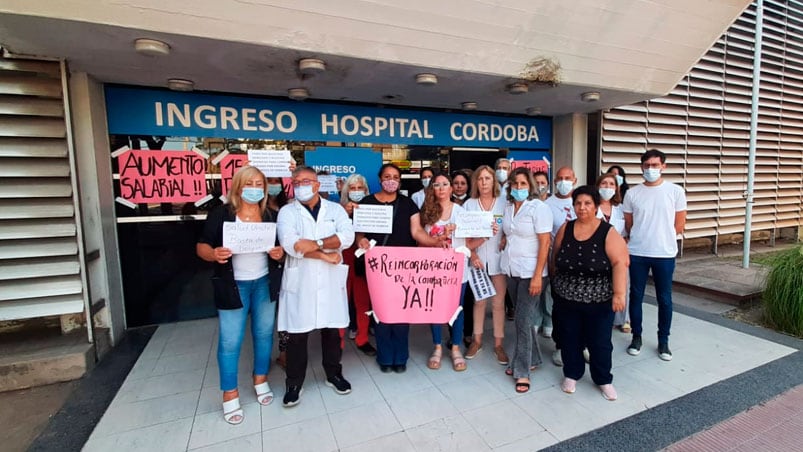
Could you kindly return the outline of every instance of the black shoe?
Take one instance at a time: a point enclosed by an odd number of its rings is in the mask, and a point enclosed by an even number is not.
[[[627,353],[632,356],[635,356],[639,354],[642,346],[642,340],[641,336],[634,335],[630,344],[627,349]]]
[[[379,365],[381,372],[385,373],[389,373],[393,371],[394,369],[395,371],[394,366],[386,365]]]
[[[393,366],[393,371],[397,373],[405,373],[407,368],[405,364],[401,364],[403,365],[399,365]]]
[[[658,347],[659,358],[664,361],[671,361],[672,359],[672,353],[669,348],[668,343],[660,343]]]
[[[376,354],[376,349],[369,343],[371,342],[366,342],[365,344],[356,346],[358,349],[368,356],[375,356]]]
[[[327,378],[326,385],[333,388],[339,394],[343,395],[347,394],[351,392],[351,386],[349,382],[342,377],[342,375],[336,375],[332,377]]]
[[[283,407],[291,407],[297,405],[300,401],[300,396],[304,389],[300,386],[289,386],[284,396],[283,401]]]

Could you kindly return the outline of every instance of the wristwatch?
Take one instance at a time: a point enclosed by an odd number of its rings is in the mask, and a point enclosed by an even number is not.
[[[318,239],[317,238],[316,243],[318,246],[318,248],[322,250],[323,248],[324,243],[323,239]]]

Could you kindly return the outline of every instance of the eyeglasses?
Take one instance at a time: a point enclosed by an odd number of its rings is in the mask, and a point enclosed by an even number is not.
[[[318,182],[317,181],[310,179],[304,179],[302,180],[293,180],[292,182],[292,186],[294,187],[305,186],[309,186],[316,182]]]
[[[447,188],[451,185],[447,182],[442,182],[444,183],[436,183],[430,185],[434,188]]]

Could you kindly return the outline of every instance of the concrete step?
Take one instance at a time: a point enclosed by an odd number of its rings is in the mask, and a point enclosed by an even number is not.
[[[29,331],[3,334],[0,338],[0,392],[22,389],[79,379],[95,365],[95,354],[93,345],[87,342],[86,332],[78,331],[64,335],[57,331]]]
[[[677,291],[711,300],[736,306],[744,306],[760,300],[764,287],[765,276],[768,269],[760,264],[753,264],[747,269],[742,268],[740,261],[733,259],[714,258],[691,260],[678,260],[673,279],[673,289]]]

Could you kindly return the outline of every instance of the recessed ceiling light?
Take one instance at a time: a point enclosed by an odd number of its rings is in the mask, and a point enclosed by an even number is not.
[[[535,116],[541,114],[541,109],[537,107],[528,107],[526,110],[526,114],[531,116]]]
[[[309,92],[306,88],[300,87],[302,88],[296,88],[288,89],[288,97],[291,99],[301,101],[307,99],[309,96]]]
[[[469,101],[470,102],[465,102],[461,103],[461,106],[463,110],[475,110],[479,107],[478,106],[477,102]]]
[[[420,73],[415,76],[415,80],[417,84],[422,85],[434,85],[438,83],[438,79],[436,75],[431,73]]]
[[[299,60],[298,65],[299,71],[303,74],[315,74],[323,72],[326,70],[326,65],[324,61],[320,59],[310,58],[306,58]]]
[[[137,53],[149,56],[166,56],[170,54],[171,47],[166,43],[157,40],[144,38],[134,40],[134,46]]]
[[[599,92],[586,92],[581,94],[581,100],[585,102],[594,102],[599,100],[601,96]]]
[[[518,95],[527,93],[529,90],[529,88],[527,84],[518,82],[519,83],[515,83],[508,85],[507,89],[510,94]]]
[[[186,92],[194,90],[194,82],[190,80],[174,78],[172,79],[168,79],[167,84],[168,88],[175,91],[181,91]]]

